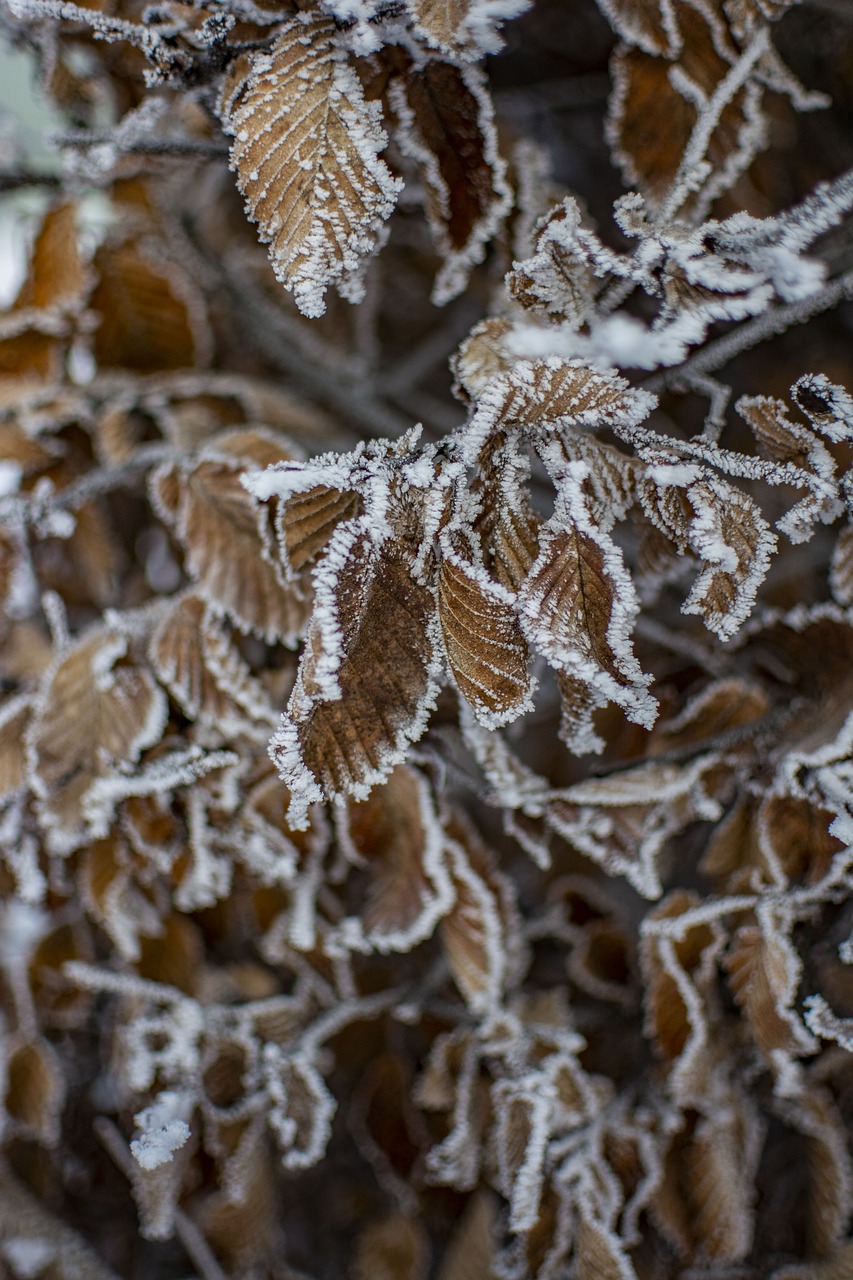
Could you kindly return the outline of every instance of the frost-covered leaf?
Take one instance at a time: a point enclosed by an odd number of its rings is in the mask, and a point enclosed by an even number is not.
[[[136,760],[142,750],[158,741],[166,718],[165,698],[146,671],[126,662],[127,638],[109,627],[96,629],[75,644],[46,676],[27,740],[33,790],[37,796],[40,818],[51,844],[60,852],[75,848],[86,839],[90,829],[85,800],[97,782]]]
[[[751,1248],[754,1226],[754,1197],[752,1182],[761,1148],[762,1134],[757,1115],[746,1098],[731,1095],[720,1107],[701,1120],[688,1146],[684,1161],[691,1203],[694,1238],[702,1254],[709,1259],[722,1262],[734,1262],[743,1259]]]
[[[694,513],[688,531],[689,544],[695,553],[707,566],[699,576],[683,606],[683,612],[699,614],[707,626],[724,640],[733,635],[751,611],[758,589],[767,573],[777,543],[755,503],[740,491],[717,477],[709,475],[690,486],[688,495]]]
[[[642,422],[656,402],[648,393],[631,388],[625,380],[612,373],[599,373],[578,360],[571,361],[552,357],[542,360],[518,359],[510,372],[493,378],[479,396],[465,439],[465,454],[473,461],[492,432],[498,429],[574,427],[581,428],[601,428],[617,425],[627,428]]]
[[[281,510],[276,516],[276,527],[280,548],[283,547],[283,561],[291,573],[298,574],[323,553],[337,525],[359,514],[358,495],[315,484],[308,491],[295,494],[281,505]]]
[[[778,931],[763,930],[755,925],[743,925],[734,936],[724,962],[734,998],[744,1010],[750,1030],[761,1052],[769,1059],[775,1051],[794,1053],[808,1052],[812,1046],[792,1008],[800,976],[801,966],[789,941]]]
[[[579,1216],[575,1245],[575,1269],[578,1280],[636,1280],[636,1273],[618,1234],[599,1221],[588,1210],[582,1211]]]
[[[452,908],[443,918],[439,929],[443,949],[455,982],[474,1011],[485,1012],[498,1007],[505,982],[518,962],[520,943],[513,893],[510,884],[496,870],[491,855],[468,824],[455,817],[448,827],[447,857],[449,870],[456,896]]]
[[[270,245],[270,257],[278,279],[293,293],[300,310],[311,317],[323,314],[325,288],[334,283],[354,301],[361,295],[360,273],[365,259],[382,241],[383,225],[393,208],[400,185],[379,156],[386,143],[379,103],[365,101],[360,83],[337,39],[334,22],[307,9],[285,22],[269,51],[246,55],[233,66],[218,107],[227,131],[234,137],[230,157],[250,217],[259,224],[261,238]]]
[[[0,804],[25,784],[25,759],[22,744],[31,715],[30,699],[26,696],[7,699],[0,707]]]
[[[598,0],[599,7],[615,30],[624,40],[643,49],[649,54],[673,56],[680,46],[681,38],[677,24],[672,0]]]
[[[455,1225],[447,1247],[439,1274],[438,1280],[489,1280],[492,1275],[493,1242],[495,1213],[493,1199],[484,1189],[472,1196],[461,1217]]]
[[[208,611],[203,599],[192,592],[180,598],[167,612],[153,633],[150,648],[150,660],[157,676],[189,717],[217,727],[224,733],[244,727],[247,722],[274,723],[274,713],[263,688],[239,653],[221,621]]]
[[[502,1191],[510,1203],[510,1231],[521,1232],[532,1230],[537,1221],[544,1180],[547,1145],[551,1132],[556,1090],[553,1082],[545,1072],[535,1072],[518,1080],[498,1082],[493,1089],[492,1096],[496,1114],[495,1132]]]
[[[103,244],[96,253],[93,263],[98,279],[88,304],[100,318],[93,340],[95,358],[102,367],[117,366],[142,372],[188,368],[209,362],[210,341],[201,293],[183,267],[158,257],[157,251],[140,238],[131,238]]]
[[[479,54],[496,53],[503,45],[498,29],[502,22],[519,14],[529,7],[530,0],[406,0],[416,28],[429,42],[443,51],[471,58]]]
[[[660,1055],[677,1066],[678,1090],[701,1088],[709,1065],[706,1058],[710,1030],[707,1000],[714,987],[716,958],[724,942],[717,922],[700,922],[669,937],[667,924],[699,905],[698,895],[685,890],[676,890],[649,914],[656,926],[655,932],[647,931],[641,950],[641,959],[646,981],[646,1028]]]
[[[585,248],[578,235],[581,219],[580,209],[575,199],[567,198],[547,215],[537,227],[536,254],[530,258],[515,264],[506,281],[508,292],[527,312],[570,323],[573,328],[579,327],[590,314],[594,297],[594,277]]]
[[[412,576],[412,558],[390,538],[378,544],[363,517],[338,527],[315,579],[315,608],[288,712],[274,738],[272,753],[292,793],[291,824],[300,824],[308,804],[326,795],[351,795],[362,799],[404,758],[408,745],[421,735],[436,694],[435,620],[433,594]]]
[[[484,726],[493,728],[513,720],[532,707],[527,645],[514,606],[513,596],[506,588],[495,582],[480,568],[453,551],[448,540],[444,547],[438,574],[438,615],[444,647],[452,675],[460,691]]]
[[[342,813],[342,831],[353,854],[364,863],[369,879],[367,900],[360,916],[367,942],[381,951],[407,950],[430,935],[453,901],[453,887],[445,864],[443,835],[425,777],[407,765],[400,765],[364,802],[349,801]]]
[[[271,1105],[267,1114],[268,1122],[278,1142],[284,1167],[293,1171],[310,1167],[322,1158],[329,1139],[336,1105],[315,1065],[302,1057],[288,1057],[277,1045],[267,1044],[264,1051],[263,1068]]]
[[[429,1238],[422,1224],[401,1214],[397,1214],[369,1225],[360,1234],[356,1245],[354,1271],[359,1280],[422,1280],[426,1273],[429,1251]]]
[[[493,110],[483,75],[476,67],[459,67],[449,62],[429,60],[421,66],[412,66],[391,90],[391,101],[399,120],[395,135],[402,153],[418,164],[426,194],[429,223],[442,263],[432,294],[435,302],[444,303],[462,291],[472,266],[482,261],[487,243],[495,236],[511,206],[511,193],[506,180],[506,167],[499,154]],[[440,0],[421,5],[434,13],[451,8],[455,0]],[[481,6],[471,5],[471,13],[480,12]]]
[[[45,1145],[53,1145],[58,1140],[60,1131],[60,1117],[65,1098],[66,1089],[59,1059],[49,1043],[41,1037],[30,1038],[16,1037],[3,1049],[3,1109],[0,1113],[0,1128],[6,1129],[10,1121],[14,1130]]]
[[[705,565],[682,607],[684,613],[701,615],[706,626],[724,640],[730,639],[749,615],[759,588],[768,571],[777,540],[752,498],[714,473],[705,470],[697,476],[694,466],[652,466],[638,488],[643,508],[656,527],[683,552],[691,552]]]
[[[306,583],[284,586],[266,553],[262,527],[263,509],[241,483],[241,472],[291,457],[288,441],[261,431],[236,431],[221,437],[188,466],[169,465],[156,471],[152,479],[152,495],[161,516],[171,524],[185,552],[187,569],[196,583],[199,592],[214,612],[226,614],[238,628],[292,645],[303,628],[307,611]]]
[[[543,529],[539,553],[519,593],[520,614],[526,637],[557,671],[589,688],[600,706],[611,700],[624,709],[629,718],[648,727],[654,718],[657,705],[647,691],[649,678],[644,676],[633,653],[630,636],[638,605],[620,551],[608,536],[592,523],[580,486],[587,468],[577,463],[566,479],[554,516]],[[585,730],[577,738],[578,744],[587,737]]]
[[[729,186],[749,164],[764,137],[760,87],[752,79],[732,84],[731,92],[715,112],[708,109],[715,92],[731,71],[737,57],[723,26],[709,6],[677,0],[669,8],[680,34],[680,46],[671,58],[624,45],[617,48],[612,65],[614,88],[610,103],[609,130],[614,154],[630,184],[636,184],[654,201],[660,200],[673,182],[703,110],[709,114],[705,155],[713,173],[712,188],[714,195]]]

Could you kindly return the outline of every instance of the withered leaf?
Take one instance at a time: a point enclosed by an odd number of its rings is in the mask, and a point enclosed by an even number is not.
[[[94,265],[98,280],[90,300],[90,307],[102,317],[93,337],[94,354],[100,366],[119,366],[143,372],[187,368],[206,363],[209,355],[209,340],[201,295],[184,269],[172,261],[158,260],[155,250],[147,246],[145,240],[132,239],[104,243],[96,253]]]
[[[681,90],[671,72],[675,65],[683,78],[708,98],[730,69],[733,53],[720,53],[719,22],[699,4],[676,1],[671,7],[682,39],[675,62],[625,45],[617,49],[612,62],[614,89],[610,103],[609,128],[615,156],[630,184],[639,186],[652,200],[659,200],[667,190],[676,174],[698,116],[697,106]],[[706,150],[715,174],[715,190],[724,189],[742,172],[753,156],[758,134],[760,92],[754,83],[746,83],[723,110]]]
[[[575,1269],[578,1280],[636,1280],[636,1274],[617,1232],[609,1229],[587,1210],[581,1212],[578,1220],[575,1244]]]
[[[722,1262],[737,1262],[747,1255],[752,1244],[754,1195],[752,1181],[757,1154],[756,1145],[755,1120],[744,1101],[737,1102],[733,1099],[729,1106],[721,1107],[718,1113],[699,1122],[685,1153],[684,1166],[687,1188],[692,1207],[692,1233],[702,1254],[709,1259]]]
[[[358,1280],[422,1280],[426,1272],[429,1255],[429,1237],[421,1223],[399,1214],[370,1225],[361,1232],[356,1246],[355,1269]]]
[[[362,799],[402,761],[409,743],[421,736],[437,691],[433,593],[412,576],[410,555],[391,539],[377,546],[368,526],[361,519],[339,526],[315,580],[317,602],[288,710],[270,748],[292,795],[290,821],[294,826],[303,822],[308,804],[324,796],[351,795]]]
[[[24,736],[31,716],[31,707],[29,697],[8,698],[0,707],[0,805],[8,797],[25,784]]]
[[[345,812],[345,837],[365,864],[370,880],[367,900],[361,914],[364,931],[371,944],[381,951],[407,950],[430,934],[452,901],[453,889],[444,863],[443,838],[426,779],[409,766],[401,765],[363,802],[348,801]]]
[[[481,261],[488,241],[496,234],[512,203],[505,166],[498,152],[493,111],[483,76],[477,67],[460,67],[448,62],[431,60],[418,67],[411,66],[392,90],[391,99],[400,120],[396,135],[401,151],[419,165],[426,193],[429,222],[437,248],[443,260],[433,291],[434,302],[442,303],[456,296],[464,287],[471,266]],[[449,7],[448,0],[430,5],[433,13]]]
[[[493,1199],[487,1191],[483,1190],[473,1195],[467,1205],[450,1238],[437,1280],[491,1280],[493,1273],[492,1261],[494,1250],[493,1236],[495,1221],[495,1208]]]
[[[624,40],[643,49],[650,54],[674,56],[680,43],[680,37],[671,0],[597,0],[600,8],[614,29]]]
[[[4,1106],[7,1114],[25,1134],[33,1136],[46,1145],[54,1144],[59,1135],[59,1119],[65,1095],[65,1085],[59,1060],[50,1045],[43,1038],[22,1040],[12,1046],[5,1064],[5,1091]]]
[[[759,1049],[768,1058],[776,1049],[790,1053],[809,1048],[804,1034],[790,1008],[799,975],[790,943],[781,936],[767,935],[755,925],[744,925],[736,932],[724,961],[734,999],[744,1010],[751,1033]]]
[[[219,619],[210,613],[201,597],[189,592],[177,601],[164,616],[152,635],[149,654],[152,665],[158,677],[190,718],[217,726],[224,732],[238,730],[249,721],[270,722],[273,717],[272,708],[261,684],[253,675]]]
[[[257,431],[236,432],[218,438],[196,461],[184,467],[174,464],[159,469],[152,478],[152,494],[159,513],[172,525],[185,553],[187,567],[201,594],[214,611],[227,614],[238,628],[292,645],[303,628],[307,612],[306,583],[298,582],[284,587],[266,551],[262,527],[263,509],[241,484],[242,472],[290,457],[287,440]]]
[[[88,275],[80,254],[76,226],[76,205],[71,202],[65,202],[47,210],[30,256],[28,274],[19,291],[14,304],[14,310],[59,308],[72,306],[80,302],[88,284]]]
[[[542,532],[539,554],[518,594],[522,626],[527,637],[557,671],[591,688],[600,704],[608,699],[622,706],[630,719],[648,726],[654,717],[655,703],[646,690],[648,679],[641,672],[631,647],[630,627],[638,606],[619,551],[603,532],[594,528],[581,504],[576,517],[568,506],[558,505],[558,511]]]
[[[101,627],[76,643],[46,677],[27,741],[33,788],[39,799],[39,815],[52,845],[65,852],[85,840],[88,828],[85,806],[87,794],[96,782],[118,766],[135,761],[142,750],[158,741],[166,718],[165,698],[146,671],[123,663],[127,650],[127,638],[108,627]]]
[[[656,402],[648,393],[630,387],[627,381],[612,373],[597,372],[579,360],[567,360],[552,357],[538,360],[517,359],[510,372],[496,376],[480,394],[467,434],[466,446],[473,459],[495,428],[541,427],[549,429],[568,426],[592,428],[610,426],[630,427],[642,421]]]
[[[337,40],[335,23],[312,10],[304,10],[285,22],[268,52],[246,55],[234,64],[218,106],[226,130],[232,135],[231,162],[250,217],[257,222],[278,279],[293,293],[298,307],[309,317],[323,314],[326,287],[333,282],[354,301],[359,295],[358,275],[366,256],[380,243],[383,224],[392,211],[400,185],[379,156],[385,145],[379,102],[366,102],[358,79]]]
[[[336,1105],[315,1065],[301,1057],[289,1057],[276,1047],[270,1045],[264,1061],[265,1078],[272,1105],[268,1113],[268,1122],[279,1143],[282,1162],[287,1170],[307,1169],[323,1156],[329,1138]]]
[[[446,546],[440,564],[438,576],[438,616],[450,670],[459,689],[483,725],[493,728],[513,720],[531,707],[532,684],[528,671],[528,651],[510,592],[493,581],[482,571]]]
[[[455,817],[448,825],[448,865],[456,895],[455,903],[440,923],[440,939],[454,980],[470,1006],[476,1013],[497,1007],[505,984],[519,953],[520,940],[511,885],[496,871],[492,856],[468,823]]]
[[[360,506],[358,495],[318,485],[303,493],[296,494],[280,504],[280,509],[276,516],[276,526],[280,545],[284,552],[283,558],[289,571],[296,575],[317,559],[324,551],[337,525],[359,514]]]

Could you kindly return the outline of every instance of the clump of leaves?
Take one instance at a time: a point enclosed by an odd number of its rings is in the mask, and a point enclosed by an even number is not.
[[[850,362],[853,27],[842,7],[750,0],[534,0],[329,0],[85,5],[56,0],[6,0],[3,31],[32,53],[43,90],[68,121],[59,179],[6,148],[0,188],[41,191],[19,292],[0,318],[0,1270],[8,1276],[422,1280],[836,1280],[853,1270],[853,732],[853,403]]]

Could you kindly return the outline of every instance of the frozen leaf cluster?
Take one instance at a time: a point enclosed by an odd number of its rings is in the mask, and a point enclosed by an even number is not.
[[[842,9],[768,0],[534,0],[226,0],[221,4],[9,0],[2,30],[33,51],[41,87],[65,118],[61,174],[40,173],[15,154],[0,167],[2,199],[35,188],[17,294],[0,315],[0,1273],[21,1280],[70,1276],[289,1280],[835,1280],[853,1269],[853,379],[849,355],[853,149],[846,126],[853,29]]]

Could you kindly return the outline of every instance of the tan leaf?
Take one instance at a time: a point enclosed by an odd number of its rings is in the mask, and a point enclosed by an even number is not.
[[[237,731],[248,722],[274,722],[272,708],[260,682],[254,677],[221,622],[208,612],[204,600],[191,593],[182,597],[164,616],[152,635],[149,654],[156,675],[191,719],[218,726],[223,733]]]
[[[653,755],[686,747],[697,746],[728,732],[753,723],[765,715],[769,706],[767,697],[759,688],[736,677],[718,679],[691,699],[677,716],[660,720],[655,726],[649,746],[649,753]]]
[[[488,3],[479,7],[471,0],[407,0],[407,5],[417,30],[433,45],[447,52],[464,55],[479,51],[496,52],[503,44],[493,30],[484,31],[485,22],[492,19],[489,25],[496,28],[499,22],[526,7],[524,2],[509,5],[495,4],[493,19]]]
[[[500,374],[507,373],[514,361],[505,344],[505,340],[511,329],[510,321],[502,317],[490,317],[477,323],[464,340],[451,360],[451,366],[456,380],[455,389],[460,398],[476,398],[491,380]]]
[[[485,440],[498,427],[505,428],[542,426],[548,428],[569,426],[595,428],[615,425],[634,426],[645,418],[655,403],[648,393],[633,388],[623,379],[611,373],[600,373],[578,361],[568,361],[553,357],[548,359],[515,361],[510,372],[494,378],[480,394],[476,410],[468,429],[466,446],[473,456],[479,453]]]
[[[493,1280],[492,1261],[494,1250],[495,1210],[493,1198],[487,1191],[483,1190],[474,1194],[470,1199],[450,1238],[438,1275],[438,1280]]]
[[[839,532],[833,549],[830,570],[830,584],[833,596],[841,605],[846,606],[853,604],[853,523],[848,523]]]
[[[282,1162],[287,1170],[307,1169],[322,1158],[331,1132],[331,1123],[337,1105],[328,1091],[319,1072],[313,1064],[301,1058],[289,1057],[269,1046],[264,1062],[265,1074],[271,1105],[267,1113],[269,1124],[279,1143]]]
[[[158,259],[155,251],[143,241],[131,239],[122,242],[106,242],[95,254],[94,265],[99,279],[90,299],[90,307],[102,317],[93,339],[93,352],[99,366],[119,366],[143,372],[184,368],[207,363],[209,341],[201,296],[186,272],[177,264]]]
[[[446,824],[448,832],[448,864],[456,895],[452,908],[442,919],[439,930],[442,946],[455,982],[472,1009],[479,1013],[497,1007],[505,984],[520,955],[520,936],[513,895],[509,882],[496,871],[492,856],[469,825],[456,816]]]
[[[630,185],[638,185],[651,200],[659,200],[668,189],[677,172],[699,114],[696,105],[677,88],[670,73],[674,68],[709,98],[730,69],[733,52],[720,53],[719,23],[701,5],[676,1],[672,6],[683,41],[675,62],[623,45],[614,54],[611,69],[614,85],[610,103],[609,126],[614,155]],[[708,143],[707,156],[716,174],[716,190],[729,185],[750,162],[757,139],[756,123],[759,118],[759,91],[753,82],[740,89],[723,111]]]
[[[754,1122],[748,1113],[740,1114],[739,1108],[721,1107],[717,1113],[701,1120],[687,1147],[684,1157],[684,1173],[692,1210],[691,1230],[697,1246],[707,1259],[720,1262],[740,1262],[750,1251],[753,1233],[754,1173],[757,1154],[755,1136],[750,1127]]]
[[[26,729],[31,717],[31,701],[25,697],[8,698],[0,707],[0,802],[23,786],[25,781],[25,763],[24,746]]]
[[[649,726],[656,712],[656,704],[646,690],[649,679],[643,675],[632,651],[630,632],[638,606],[620,551],[606,535],[592,525],[583,503],[561,502],[542,534],[539,554],[518,595],[520,614],[525,635],[557,671],[588,686],[596,696],[596,706],[612,700],[622,707],[630,720]],[[595,743],[582,736],[576,745],[595,750]]]
[[[801,468],[808,465],[810,455],[819,443],[814,433],[789,419],[785,403],[777,398],[766,396],[744,397],[737,400],[736,410],[753,432],[761,455],[774,461],[785,463],[789,462]]]
[[[732,485],[709,474],[689,487],[688,496],[694,513],[688,534],[692,550],[706,563],[682,608],[683,613],[700,615],[708,628],[725,640],[734,634],[752,610],[759,587],[766,575],[777,541],[754,501]]]
[[[284,548],[284,562],[292,573],[298,574],[323,553],[337,525],[360,514],[360,501],[356,493],[318,486],[298,494],[281,503],[276,519],[279,542]]]
[[[379,244],[383,225],[393,209],[400,184],[378,157],[385,145],[379,103],[366,103],[358,80],[336,38],[335,23],[307,9],[285,22],[269,52],[247,55],[235,63],[219,103],[220,118],[233,138],[230,159],[250,217],[257,222],[278,279],[293,293],[300,311],[313,317],[323,313],[326,286],[335,282],[353,300],[359,296],[358,273],[364,259]]]
[[[479,720],[489,729],[511,721],[532,707],[532,684],[528,669],[528,651],[510,592],[492,581],[487,574],[445,546],[438,573],[438,617],[451,673],[460,691],[472,707]]]
[[[362,799],[402,761],[409,743],[421,735],[436,694],[435,674],[434,603],[431,591],[411,577],[411,558],[392,540],[377,547],[368,528],[359,520],[339,527],[315,580],[317,603],[287,714],[270,747],[292,794],[291,823],[303,822],[308,804],[327,795],[351,795]]]
[[[27,277],[21,287],[14,304],[15,311],[30,308],[46,309],[68,307],[79,302],[88,284],[87,272],[80,255],[75,222],[76,208],[74,203],[67,202],[50,209],[46,213],[31,253]]]
[[[825,1090],[811,1085],[790,1109],[793,1124],[807,1138],[808,1190],[807,1236],[810,1254],[820,1258],[832,1253],[849,1227],[853,1189],[853,1171],[844,1121],[830,1094]]]
[[[160,927],[159,919],[152,905],[137,887],[131,874],[127,845],[113,835],[90,844],[84,851],[79,880],[83,900],[90,915],[108,934],[120,955],[126,960],[137,961],[140,956],[139,936],[141,932],[154,932]]]
[[[671,0],[597,0],[600,8],[616,32],[625,40],[651,54],[674,56],[680,43],[680,37],[676,23]]]
[[[529,491],[529,465],[512,440],[499,436],[497,442],[490,442],[480,459],[471,488],[481,507],[472,526],[479,539],[486,567],[501,585],[514,593],[518,591],[530,570],[538,552],[541,518],[533,508]]]
[[[409,766],[401,765],[363,802],[348,801],[345,813],[345,840],[364,863],[370,879],[367,900],[361,914],[364,931],[371,944],[381,951],[407,950],[432,933],[438,919],[451,906],[453,891],[443,858],[443,839],[426,780]]]
[[[511,205],[511,193],[506,180],[506,167],[498,152],[493,110],[480,68],[429,59],[419,67],[411,66],[391,90],[391,100],[400,121],[395,135],[402,152],[417,163],[426,193],[428,218],[436,246],[444,261],[435,284],[433,299],[440,304],[451,299],[463,290],[471,266],[483,260],[486,244],[496,234]],[[433,12],[448,6],[447,0],[432,5]]]
[[[131,665],[121,665],[127,650],[127,638],[105,626],[90,633],[69,650],[45,680],[28,740],[33,787],[38,798],[39,818],[49,834],[49,841],[61,852],[75,847],[86,839],[88,824],[83,804],[94,783],[117,767],[135,761],[142,750],[158,741],[166,716],[165,699],[147,673]]]
[[[617,1233],[609,1229],[588,1211],[582,1211],[578,1219],[575,1241],[575,1273],[578,1280],[636,1280],[636,1273]]]
[[[204,598],[214,611],[227,614],[238,628],[292,645],[303,628],[308,609],[304,582],[284,587],[267,555],[262,530],[263,508],[241,484],[241,473],[290,457],[287,441],[258,431],[238,431],[221,438],[186,469],[173,464],[156,471],[151,483],[156,509],[172,524],[185,552],[187,568]]]
[[[706,1011],[702,1006],[702,996],[707,994],[715,976],[713,961],[720,946],[719,925],[703,923],[688,929],[675,939],[648,934],[641,944],[641,959],[645,977],[646,1029],[661,1056],[671,1061],[677,1060],[684,1052],[690,1041],[704,1041],[707,1030],[705,1025]],[[646,918],[657,921],[676,920],[681,915],[699,905],[699,898],[693,891],[677,890],[669,894]]]
[[[530,257],[516,264],[506,278],[506,287],[511,296],[527,311],[550,319],[568,321],[574,328],[583,323],[593,303],[595,288],[594,276],[585,257],[573,239],[573,233],[580,227],[580,208],[574,198],[567,198],[548,213],[537,225],[536,253]]]
[[[357,1280],[422,1280],[426,1273],[429,1256],[429,1238],[422,1224],[415,1219],[398,1214],[372,1224],[362,1231],[356,1244],[354,1269]]]
[[[14,1045],[5,1063],[6,1086],[4,1104],[7,1115],[27,1134],[33,1136],[46,1145],[55,1143],[59,1135],[59,1119],[65,1095],[65,1085],[59,1061],[51,1046],[43,1039],[22,1041]]]
[[[769,1058],[775,1049],[789,1053],[807,1049],[808,1045],[790,1009],[799,975],[799,966],[792,968],[794,961],[791,944],[784,938],[766,934],[756,926],[744,925],[736,932],[724,961],[734,999],[744,1011],[752,1035],[759,1049]]]

